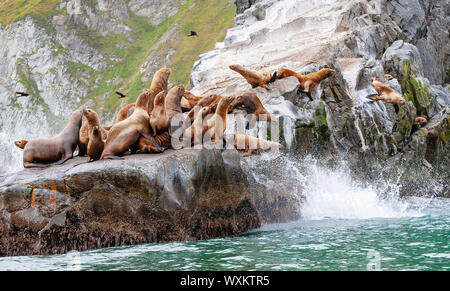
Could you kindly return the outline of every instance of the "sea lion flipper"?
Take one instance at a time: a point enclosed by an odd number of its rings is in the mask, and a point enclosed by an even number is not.
[[[69,156],[71,157],[68,157],[59,161],[54,164],[58,165],[62,165],[63,164],[70,159],[74,158],[72,157],[74,156]]]
[[[151,136],[145,133],[141,133],[141,135],[149,141],[152,145],[156,147],[159,152],[163,152],[164,150],[153,140],[152,140]]]
[[[270,83],[272,83],[276,81],[277,77],[277,71],[275,71],[272,76],[272,77],[269,82]]]

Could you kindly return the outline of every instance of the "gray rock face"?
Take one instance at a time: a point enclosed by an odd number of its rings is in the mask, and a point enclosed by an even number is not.
[[[277,203],[277,197],[255,196],[240,165],[240,156],[236,151],[180,150],[157,155],[138,155],[128,156],[122,161],[102,161],[86,164],[85,159],[78,158],[63,165],[40,169],[28,169],[11,175],[0,177],[0,256],[62,253],[72,250],[83,250],[132,244],[176,240],[191,240],[236,235],[261,226],[260,210],[255,206],[258,199],[270,201],[285,213],[286,203]]]
[[[378,179],[380,170],[389,168],[384,175],[389,176],[395,181],[402,179],[410,181],[417,175],[429,178],[433,176],[444,177],[447,160],[438,158],[449,154],[448,126],[445,113],[449,106],[450,93],[446,85],[442,86],[448,67],[448,1],[394,1],[293,1],[289,0],[275,1],[266,0],[255,4],[235,17],[235,27],[229,30],[224,42],[216,45],[216,49],[201,56],[193,69],[191,77],[194,92],[200,95],[212,94],[237,95],[244,91],[250,91],[256,93],[270,112],[282,120],[283,141],[291,151],[300,156],[312,154],[330,162],[343,159],[365,179]],[[299,83],[294,77],[270,84],[271,92],[261,88],[251,89],[243,78],[227,67],[231,64],[239,64],[255,69],[265,67],[273,71],[282,68],[288,68],[303,74],[328,66],[337,70],[336,76],[325,80],[313,94],[313,102],[298,90]],[[381,101],[373,101],[368,98],[376,93],[371,85],[370,77],[375,77],[388,85],[408,100],[405,106],[398,107]],[[415,121],[416,116],[424,116],[431,120],[438,120],[439,138],[433,140],[430,136],[420,137],[421,128]],[[391,167],[386,167],[395,160],[417,164],[414,169],[397,164],[397,175],[390,175]],[[385,79],[385,74],[390,74],[395,78],[390,81]]]

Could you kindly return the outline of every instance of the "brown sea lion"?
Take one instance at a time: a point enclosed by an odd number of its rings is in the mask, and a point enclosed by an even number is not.
[[[128,104],[119,110],[116,119],[114,123],[116,123],[126,119],[127,118],[134,112],[134,108],[136,103],[131,103],[129,104]],[[109,130],[111,129],[113,125],[109,125],[111,126],[103,126],[104,129]]]
[[[100,120],[97,113],[90,109],[83,109],[83,117],[87,120],[88,126],[88,130],[89,138],[88,142],[87,149],[88,162],[99,160],[104,148],[104,146],[107,136],[106,130],[103,129],[100,124]]]
[[[240,109],[244,110],[249,114],[255,114],[258,121],[259,121],[261,117],[265,115],[267,118],[266,122],[272,122],[272,118],[270,114],[262,104],[260,100],[256,94],[248,92],[236,97],[232,103],[229,108],[229,114],[235,109]]]
[[[153,141],[150,128],[150,118],[147,112],[150,97],[154,94],[152,90],[147,90],[140,94],[137,100],[134,113],[126,119],[113,125],[108,135],[101,158],[102,159],[117,159],[136,144],[140,136],[142,136],[149,140],[153,146],[155,151],[161,152],[162,148]]]
[[[167,91],[168,89],[168,80],[170,76],[171,72],[171,70],[167,68],[161,68],[154,74],[151,85],[149,89],[154,93],[150,97],[150,98],[147,111],[150,115],[153,109],[154,102],[153,102],[157,94],[158,94],[163,91]]]
[[[159,133],[165,132],[168,128],[170,124],[170,122],[168,118],[165,113],[165,100],[167,93],[167,91],[161,91],[156,97],[155,96],[153,109],[150,115],[150,123],[152,131],[152,135],[155,136]]]
[[[421,125],[426,124],[428,121],[426,117],[424,117],[420,116],[422,117],[417,117],[415,120],[415,122]]]
[[[302,75],[288,69],[279,69],[276,74],[276,78],[279,79],[286,78],[292,76],[296,77],[299,80],[301,89],[303,92],[307,93],[308,97],[312,100],[312,93],[324,79],[335,75],[335,70],[329,68],[325,68],[315,72],[306,75]]]
[[[82,124],[79,133],[78,152],[78,156],[85,156],[87,152],[87,147],[89,139],[88,127],[88,123],[86,119],[83,114],[82,120]]]
[[[406,102],[404,98],[398,94],[391,88],[383,83],[379,81],[374,77],[372,79],[371,77],[373,89],[374,88],[377,92],[379,94],[371,97],[369,97],[373,100],[381,100],[385,102],[397,105],[405,105]]]
[[[268,69],[264,68],[258,71],[246,68],[241,65],[235,65],[230,65],[229,68],[235,71],[243,76],[246,80],[252,87],[253,88],[255,88],[259,86],[268,89],[270,89],[266,86],[271,82],[272,78],[272,74],[271,73]]]
[[[259,152],[264,151],[273,150],[271,149],[283,150],[284,146],[276,142],[269,141],[255,137],[242,134],[235,134],[234,143],[235,148],[239,150],[244,150],[243,156],[249,156],[255,151]]]
[[[207,120],[206,124],[202,131],[202,136],[207,132],[211,137],[211,141],[214,142],[218,140],[223,137],[223,133],[225,132],[227,123],[227,117],[228,109],[231,104],[234,100],[235,97],[231,96],[226,97],[222,97],[219,103],[215,112],[214,116]]]
[[[196,96],[190,92],[186,90],[181,101],[181,107],[184,109],[189,110],[193,108],[201,99],[201,98]]]
[[[389,81],[390,80],[394,79],[392,75],[388,74],[386,74],[385,77],[385,79]]]
[[[170,147],[171,145],[171,137],[168,131],[165,132],[157,135],[158,136],[153,137],[155,143],[159,145],[161,148],[165,149]],[[140,137],[138,141],[138,148],[141,153],[147,153],[158,152],[154,150],[155,147],[146,139],[142,137]]]
[[[50,138],[44,138],[33,140],[28,142],[24,149],[23,158],[23,165],[25,168],[36,167],[45,167],[45,164],[57,162],[57,164],[62,164],[73,157],[73,153],[78,144],[79,138],[79,133],[82,122],[82,114],[81,110],[76,110],[71,116],[67,125],[57,136]]]
[[[197,102],[196,106],[204,107],[209,106],[211,106],[213,110],[214,113],[216,108],[220,100],[221,100],[222,96],[220,95],[213,94],[202,98]],[[196,109],[192,108],[187,115],[187,119],[188,117],[191,121],[191,123],[193,122],[195,117],[194,116],[195,110]]]
[[[194,135],[197,133],[201,133],[203,137],[203,133],[207,130],[207,123],[205,119],[207,115],[214,113],[213,108],[212,106],[206,106],[201,108],[200,108],[196,115],[194,116],[194,120],[190,126],[184,131],[184,136],[194,142]]]
[[[19,148],[24,149],[24,148],[28,142],[28,140],[21,140],[17,141],[14,141],[14,144]]]

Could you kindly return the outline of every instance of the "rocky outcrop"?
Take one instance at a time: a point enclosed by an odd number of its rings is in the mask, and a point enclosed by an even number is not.
[[[102,161],[86,164],[85,159],[76,158],[66,164],[45,169],[27,169],[15,174],[0,177],[0,256],[64,253],[71,250],[84,250],[125,245],[176,240],[195,240],[237,235],[260,226],[261,220],[248,180],[239,163],[240,157],[236,151],[190,150],[169,151],[159,155],[135,155],[126,157],[124,161]]]
[[[244,91],[251,91],[257,94],[272,114],[280,118],[282,126],[282,140],[295,156],[315,155],[329,165],[345,159],[358,178],[375,182],[381,175],[387,179],[405,185],[419,177],[427,179],[429,185],[441,179],[448,180],[449,155],[448,130],[449,86],[444,81],[449,68],[448,44],[449,0],[433,1],[410,0],[406,1],[315,1],[267,0],[254,5],[235,17],[235,27],[229,30],[223,43],[217,44],[215,50],[202,55],[194,67],[191,75],[192,91],[198,95],[213,94],[236,95]],[[254,69],[266,67],[273,71],[286,67],[305,74],[327,66],[337,70],[336,76],[323,82],[313,95],[314,100],[310,101],[304,94],[298,91],[299,85],[295,78],[277,81],[270,85],[271,91],[259,88],[251,89],[245,81],[227,67],[231,64],[241,64]],[[373,101],[367,98],[376,93],[371,85],[370,77],[376,77],[406,97],[407,105],[399,107],[380,101]],[[416,116],[425,116],[430,122],[422,128],[415,121]],[[385,79],[384,74],[390,74],[395,78],[390,81]],[[434,134],[429,134],[428,128],[435,128]],[[433,191],[439,195],[446,195],[441,191]]]

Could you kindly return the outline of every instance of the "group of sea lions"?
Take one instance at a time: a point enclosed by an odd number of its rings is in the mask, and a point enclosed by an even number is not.
[[[45,167],[50,163],[62,164],[71,158],[78,147],[78,156],[87,156],[87,162],[104,159],[121,159],[125,153],[160,153],[171,147],[171,140],[174,130],[183,127],[184,136],[194,141],[194,133],[209,134],[212,142],[222,139],[226,126],[226,115],[236,109],[244,110],[249,114],[255,114],[258,121],[261,116],[266,116],[265,121],[273,122],[272,117],[264,107],[256,94],[248,92],[238,96],[230,96],[212,95],[201,97],[196,96],[185,89],[184,85],[179,85],[168,90],[168,80],[171,73],[171,69],[163,68],[155,73],[150,88],[143,91],[138,97],[135,103],[128,104],[119,111],[113,125],[107,126],[101,126],[98,114],[90,109],[77,110],[72,114],[66,127],[55,137],[16,141],[15,145],[23,150],[23,164],[24,168],[35,167]],[[272,74],[268,69],[252,70],[239,65],[231,65],[229,68],[241,74],[253,88],[262,87],[269,90],[268,85],[276,80],[293,76],[300,81],[300,89],[312,99],[311,94],[323,80],[334,75],[334,70],[327,68],[305,75],[300,74],[288,69],[280,69]],[[250,155],[255,150],[262,150],[272,148],[284,149],[281,144],[238,133],[234,135],[234,146],[238,149],[244,151],[243,155]],[[382,100],[393,104],[404,105],[406,101],[388,86],[372,78],[372,85],[379,94],[372,100]],[[173,117],[185,113],[189,126],[180,125],[176,129],[171,125]]]

